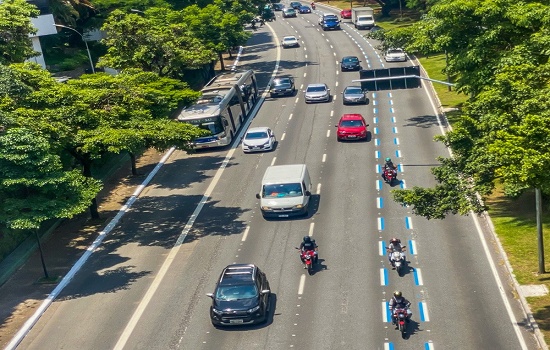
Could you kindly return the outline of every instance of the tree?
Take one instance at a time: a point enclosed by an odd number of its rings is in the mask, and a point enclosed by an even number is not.
[[[244,31],[243,22],[238,16],[230,12],[222,12],[222,9],[217,5],[211,5],[201,8],[196,5],[192,5],[184,9],[184,14],[185,22],[188,23],[190,29],[193,36],[203,42],[207,48],[217,53],[223,71],[225,68],[222,53],[227,51],[231,48],[245,43],[252,34]]]
[[[38,229],[43,221],[58,218],[70,218],[86,210],[101,188],[100,181],[85,177],[77,170],[63,170],[59,156],[52,152],[48,139],[32,130],[23,128],[8,128],[4,134],[0,134],[0,196],[3,202],[0,208],[0,222],[10,228],[25,230],[31,230]]]
[[[28,35],[35,34],[37,30],[32,24],[30,18],[36,18],[40,12],[35,6],[28,3],[24,0],[6,0],[0,3],[0,64],[5,64],[21,62],[29,58],[40,54],[33,50],[32,41]]]
[[[520,10],[514,2],[499,7],[488,1],[477,5],[477,9],[462,6],[464,16],[473,18],[457,19],[456,9],[463,5],[462,1],[447,1],[435,6],[438,19],[434,28],[447,28],[442,33],[447,39],[436,38],[441,48],[445,42],[456,43],[451,70],[458,74],[463,89],[471,93],[471,98],[465,106],[459,121],[454,124],[452,131],[437,138],[453,150],[453,159],[442,160],[442,166],[431,170],[439,183],[435,188],[417,188],[394,191],[394,198],[399,202],[413,206],[413,211],[429,218],[442,218],[449,213],[479,212],[485,209],[477,195],[485,196],[491,193],[496,182],[503,183],[506,195],[517,195],[529,188],[540,188],[543,193],[550,194],[550,176],[547,170],[550,165],[550,115],[549,111],[550,81],[548,22],[544,20],[549,14],[549,7],[524,5]],[[477,25],[471,37],[460,38],[459,32],[465,35],[465,28],[459,25],[455,33],[445,22],[445,13],[450,17],[449,22],[456,24],[477,22],[488,26]],[[418,40],[414,39],[412,45],[418,45]],[[461,199],[452,203],[451,198]],[[481,66],[485,64],[493,70]]]
[[[145,71],[154,72],[161,76],[183,79],[185,69],[198,69],[216,59],[215,53],[204,45],[200,40],[192,36],[181,12],[171,10],[167,8],[153,8],[145,11],[145,15],[130,14],[117,10],[113,11],[105,23],[102,29],[108,32],[108,37],[102,41],[108,46],[107,54],[100,58],[99,65],[118,69],[139,68]]]
[[[36,78],[38,67],[26,65],[17,67],[24,82],[36,89],[26,96],[20,107],[13,110],[13,126],[25,127],[40,133],[49,139],[53,150],[60,154],[68,154],[81,166],[83,175],[92,178],[92,165],[94,161],[103,157],[108,153],[128,152],[133,155],[145,148],[152,147],[163,150],[173,146],[189,151],[192,139],[207,134],[207,132],[189,124],[183,123],[168,119],[169,113],[183,104],[187,105],[198,97],[198,93],[189,89],[186,84],[173,79],[160,77],[154,73],[128,70],[116,76],[100,73],[89,75],[61,84],[48,77],[41,80],[30,81],[27,77]],[[93,199],[91,209],[92,217],[98,217],[97,204]]]

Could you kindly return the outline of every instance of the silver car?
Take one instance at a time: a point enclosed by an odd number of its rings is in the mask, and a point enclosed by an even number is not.
[[[399,48],[392,48],[388,50],[387,50],[384,57],[386,62],[405,62],[407,59],[406,55],[403,49]]]
[[[367,96],[367,92],[362,89],[361,86],[347,86],[342,93],[343,97],[343,103],[344,105],[351,104],[367,104],[368,100]]]
[[[275,136],[273,132],[270,128],[266,127],[255,127],[249,129],[246,133],[242,140],[242,149],[244,153],[256,152],[269,151],[273,150],[276,142]]]
[[[306,87],[305,94],[305,103],[318,102],[329,102],[331,98],[330,91],[327,85],[323,83],[318,83],[314,84],[310,84]]]

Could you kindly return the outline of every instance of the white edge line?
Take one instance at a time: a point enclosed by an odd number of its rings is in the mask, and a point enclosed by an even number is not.
[[[124,214],[128,211],[139,195],[169,158],[175,150],[175,148],[170,148],[140,186],[138,186],[134,192],[117,214],[102,231],[99,232],[98,236],[94,241],[72,267],[57,286],[46,298],[31,317],[26,321],[22,327],[11,340],[8,344],[5,349],[10,350],[15,349],[32,328],[38,321],[43,314],[68,284],[106,237],[118,223]]]
[[[508,300],[501,280],[489,250],[476,214],[470,211],[470,213],[475,225],[485,253],[500,293],[502,299],[519,342],[523,350],[528,350],[528,348],[516,318],[511,308],[511,306]],[[445,135],[446,133],[441,118],[440,114],[430,93],[428,88],[425,87],[424,90],[429,99],[435,114],[437,118],[441,134]],[[447,147],[448,152],[452,157],[452,150]],[[528,318],[527,312],[523,310],[526,317]],[[429,84],[433,90],[433,85]],[[447,123],[447,124],[451,130],[451,126]],[[423,80],[422,84],[426,84]],[[487,216],[491,222],[490,217]]]

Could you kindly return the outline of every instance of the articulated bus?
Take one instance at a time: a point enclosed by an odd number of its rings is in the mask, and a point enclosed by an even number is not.
[[[179,121],[189,123],[209,131],[211,135],[198,138],[194,141],[194,148],[198,149],[225,146],[230,144],[251,111],[258,99],[258,88],[253,70],[248,71],[223,73],[215,77],[203,87],[201,96],[196,104],[182,110],[177,118]]]

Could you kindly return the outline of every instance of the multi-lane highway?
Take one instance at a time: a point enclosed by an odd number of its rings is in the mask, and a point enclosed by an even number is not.
[[[500,266],[484,222],[470,217],[451,217],[442,221],[429,221],[411,214],[410,209],[392,202],[389,185],[381,182],[380,167],[387,156],[399,165],[397,189],[435,184],[429,168],[436,165],[436,156],[448,156],[448,151],[432,138],[443,131],[435,112],[433,102],[425,89],[370,92],[367,106],[343,106],[340,92],[360,75],[356,72],[340,72],[339,59],[350,54],[360,57],[364,68],[388,68],[370,42],[345,21],[341,31],[323,32],[317,24],[317,14],[308,14],[283,20],[278,13],[279,19],[257,30],[244,51],[238,67],[255,70],[261,87],[265,88],[274,74],[294,75],[297,87],[318,82],[328,83],[334,98],[330,103],[305,104],[301,91],[295,97],[264,98],[251,121],[252,126],[271,126],[280,142],[274,152],[244,155],[239,148],[203,152],[193,155],[175,152],[118,225],[22,341],[20,349],[448,349],[537,349],[532,336],[518,325],[524,317]],[[266,325],[242,328],[214,329],[209,320],[210,299],[204,293],[212,292],[222,267],[232,263],[255,263],[267,274],[272,290],[272,311]],[[306,163],[313,182],[313,205],[307,218],[267,221],[261,215],[255,194],[259,192],[261,178],[268,165]],[[337,142],[334,127],[342,113],[361,113],[371,126],[368,142]],[[387,303],[397,288],[411,301],[413,315],[406,340],[391,326]],[[395,235],[407,246],[410,271],[400,278],[389,266],[382,243]],[[304,235],[311,235],[319,245],[320,263],[314,276],[306,276],[295,249]],[[278,42],[284,35],[296,35],[302,44],[299,48],[281,49]],[[408,65],[411,61],[390,66]]]

